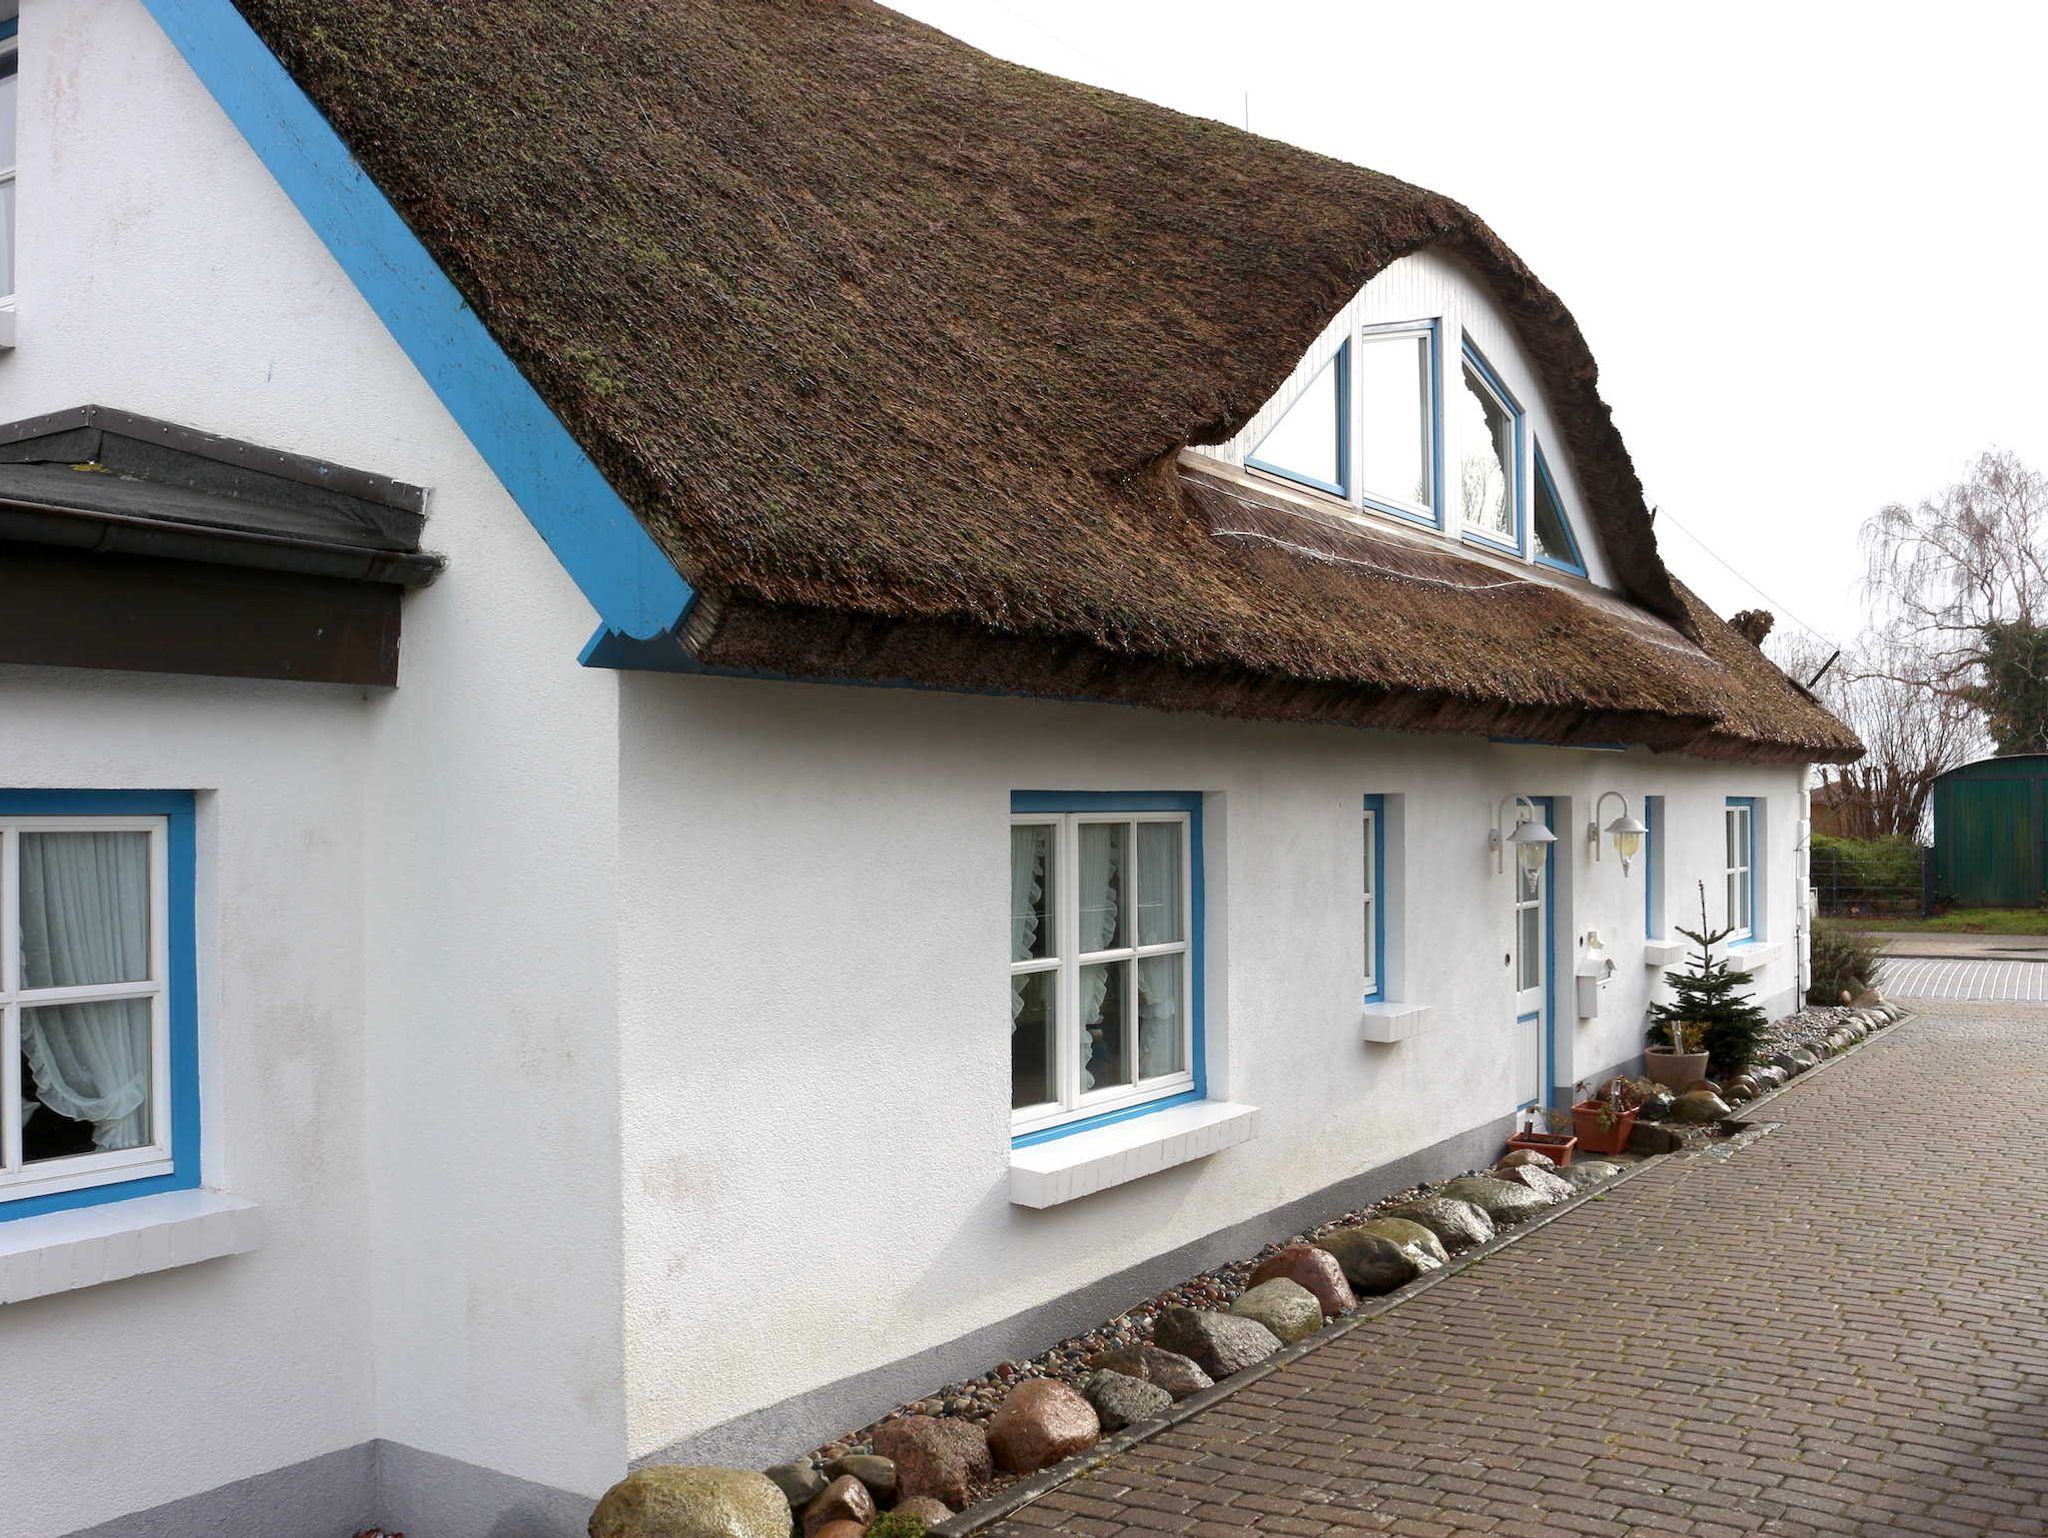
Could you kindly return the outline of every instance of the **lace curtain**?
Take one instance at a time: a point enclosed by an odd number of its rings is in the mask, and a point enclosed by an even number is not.
[[[147,834],[63,832],[21,836],[20,927],[24,987],[37,988],[142,980],[149,976],[149,843]],[[23,1008],[22,1043],[37,1100],[61,1116],[92,1123],[95,1147],[105,1150],[141,1147],[149,1142],[150,1008],[148,1000],[128,999]]]

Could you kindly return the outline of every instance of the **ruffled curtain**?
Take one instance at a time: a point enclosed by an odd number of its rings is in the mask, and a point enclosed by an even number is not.
[[[1139,824],[1137,839],[1137,944],[1160,944],[1184,938],[1180,930],[1180,831],[1175,824]],[[1147,1077],[1179,1070],[1182,960],[1178,955],[1149,958],[1137,966],[1140,1050],[1138,1076]]]
[[[1028,960],[1038,937],[1049,831],[1045,827],[1021,826],[1012,827],[1012,962]],[[1014,1034],[1025,1003],[1025,974],[1012,978]]]
[[[1080,840],[1080,950],[1085,953],[1107,949],[1116,938],[1121,907],[1125,826],[1115,824],[1083,824]],[[1095,1048],[1093,1029],[1101,1024],[1108,989],[1116,970],[1115,966],[1084,967],[1080,980],[1080,1038],[1081,1090],[1092,1089],[1095,1079],[1088,1065]]]
[[[139,980],[149,976],[148,938],[149,842],[145,833],[26,833],[21,839],[20,924],[24,987],[38,988]],[[129,999],[23,1008],[22,1044],[38,1101],[61,1116],[93,1124],[94,1146],[104,1150],[140,1147],[149,1142],[150,1006],[146,1000]]]

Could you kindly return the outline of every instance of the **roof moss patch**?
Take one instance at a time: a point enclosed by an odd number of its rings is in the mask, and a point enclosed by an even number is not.
[[[1467,263],[1499,298],[1544,383],[1613,572],[1633,604],[1714,652],[1720,624],[1679,592],[1660,561],[1637,477],[1597,390],[1594,362],[1570,314],[1481,221],[1453,201],[1374,172],[997,60],[865,0],[463,0],[237,0],[528,379],[705,601],[692,636],[708,662],[762,649],[768,639],[748,617],[785,616],[832,676],[876,677],[884,652],[915,681],[1059,692],[1086,680],[1090,697],[1307,719],[1388,720],[1452,730],[1536,711],[1573,736],[1587,722],[1638,721],[1636,740],[1775,753],[1846,749],[1831,722],[1780,680],[1748,676],[1738,714],[1708,671],[1691,673],[1554,589],[1501,603],[1454,590],[1378,612],[1371,573],[1226,535],[1176,462],[1183,446],[1227,440],[1251,417],[1356,289],[1402,255],[1431,246]],[[1487,643],[1488,622],[1512,608],[1519,646]]]

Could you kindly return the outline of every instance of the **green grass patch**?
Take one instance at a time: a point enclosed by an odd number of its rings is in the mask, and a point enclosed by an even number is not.
[[[1935,918],[1876,916],[1832,919],[1828,921],[1842,927],[1871,931],[2012,935],[2048,935],[2048,908],[2004,908],[2000,909],[1956,909]]]

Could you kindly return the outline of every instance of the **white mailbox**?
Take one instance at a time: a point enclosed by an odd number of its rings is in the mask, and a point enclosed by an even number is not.
[[[1585,953],[1576,965],[1577,1015],[1581,1020],[1592,1019],[1599,1017],[1601,991],[1615,970],[1614,962],[1601,946],[1597,932],[1588,932]]]

